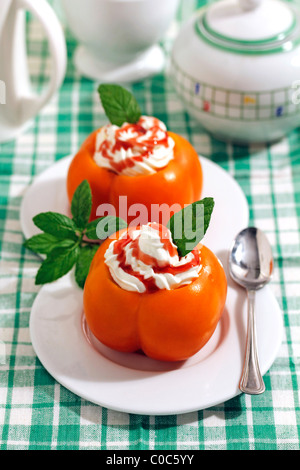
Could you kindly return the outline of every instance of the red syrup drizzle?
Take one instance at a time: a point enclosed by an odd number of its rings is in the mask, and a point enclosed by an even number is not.
[[[116,257],[119,263],[119,267],[126,273],[135,277],[143,283],[146,289],[146,292],[151,293],[158,291],[159,289],[156,284],[154,278],[146,278],[142,275],[134,270],[131,266],[126,263],[126,258],[125,247],[129,244],[131,244],[132,254],[135,258],[152,267],[153,271],[157,274],[164,274],[169,273],[175,275],[186,271],[196,266],[200,266],[200,259],[198,250],[193,250],[192,252],[194,256],[190,262],[184,265],[176,267],[169,264],[162,265],[158,260],[142,252],[139,247],[139,235],[134,241],[132,237],[132,232],[137,229],[129,228],[126,237],[122,238],[115,242],[113,253],[118,256]],[[150,226],[154,229],[158,231],[160,235],[160,239],[163,244],[165,250],[167,250],[172,257],[178,254],[177,249],[171,242],[168,236],[168,229],[157,223],[151,223]]]
[[[163,131],[159,126],[159,119],[153,118],[154,125],[148,130],[143,127],[143,118],[142,116],[137,124],[126,124],[116,130],[115,137],[115,144],[113,145],[107,140],[103,141],[98,151],[102,154],[103,157],[109,160],[111,168],[118,173],[120,173],[127,168],[132,168],[136,162],[141,162],[152,154],[156,146],[160,145],[161,146],[168,147],[169,141],[168,133],[164,130],[164,138],[159,139],[158,134]],[[116,163],[111,155],[122,149],[126,151],[136,148],[139,152],[139,155],[126,158],[126,159],[120,162]],[[137,136],[127,140],[122,140],[122,133],[127,132],[132,131]],[[145,140],[139,141],[140,138],[148,133],[150,133],[149,137]]]

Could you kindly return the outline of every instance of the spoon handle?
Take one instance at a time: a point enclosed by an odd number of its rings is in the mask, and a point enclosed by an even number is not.
[[[245,393],[253,395],[262,394],[265,390],[265,386],[260,372],[257,351],[255,320],[255,291],[249,289],[248,294],[248,309],[247,332],[246,347],[243,370],[239,386],[240,390]]]

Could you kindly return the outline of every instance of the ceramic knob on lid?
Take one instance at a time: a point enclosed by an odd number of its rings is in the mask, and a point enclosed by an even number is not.
[[[295,5],[277,0],[222,0],[199,10],[183,27],[173,45],[171,73],[176,90],[182,99],[188,112],[198,119],[205,128],[219,138],[245,144],[253,142],[264,142],[278,140],[300,124],[300,111],[295,85],[300,79],[300,12]]]
[[[246,11],[248,10],[251,10],[256,8],[261,4],[262,0],[241,0],[239,1],[241,9]]]
[[[204,16],[203,21],[204,28],[215,38],[234,43],[239,41],[245,45],[253,43],[259,46],[268,41],[272,42],[284,39],[290,33],[294,23],[294,15],[292,10],[285,4],[276,0],[229,0],[215,3],[207,12]]]

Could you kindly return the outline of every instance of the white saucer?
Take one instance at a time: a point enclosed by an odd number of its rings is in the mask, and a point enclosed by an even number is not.
[[[86,47],[80,46],[76,49],[74,59],[75,65],[80,73],[84,76],[93,80],[97,80],[103,83],[126,83],[139,81],[159,73],[163,70],[165,63],[165,56],[161,47],[157,45],[153,46],[139,57],[131,62],[121,65],[117,65],[113,63],[103,61],[90,52]]]
[[[84,327],[82,316],[82,291],[74,284],[72,273],[57,282],[42,287],[33,305],[30,320],[30,332],[33,347],[42,364],[57,381],[71,391],[86,400],[113,410],[136,414],[159,415],[180,414],[211,407],[235,397],[240,393],[238,386],[241,373],[245,347],[247,307],[245,291],[234,284],[229,277],[227,262],[229,248],[235,235],[248,225],[248,207],[245,197],[238,184],[223,169],[205,158],[201,158],[205,180],[203,195],[215,197],[216,206],[210,227],[203,242],[216,253],[223,263],[229,283],[228,296],[223,316],[211,340],[198,354],[184,363],[164,363],[151,360],[139,354],[123,354],[112,351],[95,340]],[[39,232],[30,220],[38,213],[50,210],[68,214],[69,209],[65,188],[66,173],[72,157],[68,157],[59,161],[38,177],[25,195],[21,210],[21,223],[25,236],[29,237]],[[256,306],[257,335],[260,365],[263,375],[267,372],[276,358],[281,342],[283,329],[281,311],[269,286],[258,292]]]

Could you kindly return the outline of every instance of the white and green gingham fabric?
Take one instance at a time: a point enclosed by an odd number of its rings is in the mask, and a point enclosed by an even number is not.
[[[96,406],[78,397],[56,382],[42,366],[32,347],[29,332],[29,322],[31,307],[39,289],[34,281],[39,262],[38,258],[23,247],[24,240],[19,219],[22,197],[34,178],[60,158],[74,153],[87,135],[106,121],[96,90],[98,84],[80,76],[74,67],[73,58],[76,42],[66,27],[69,62],[64,83],[54,99],[36,118],[31,128],[13,142],[0,145],[0,427],[0,450],[61,450],[86,450],[90,449],[115,450],[298,450],[300,446],[300,239],[300,127],[274,146],[237,147],[214,140],[186,113],[165,73],[147,79],[131,87],[144,112],[161,118],[171,130],[182,135],[190,141],[199,153],[211,159],[230,173],[241,186],[249,202],[251,223],[265,231],[272,244],[275,260],[275,273],[271,287],[282,309],[284,328],[283,341],[275,362],[265,376],[266,392],[259,396],[242,395],[212,408],[184,415],[157,417],[123,414]],[[42,87],[47,79],[51,65],[47,44],[39,24],[30,17],[27,25],[29,62],[33,81],[36,87]],[[167,52],[180,25],[203,1],[183,0],[179,9],[177,19],[163,43]]]

